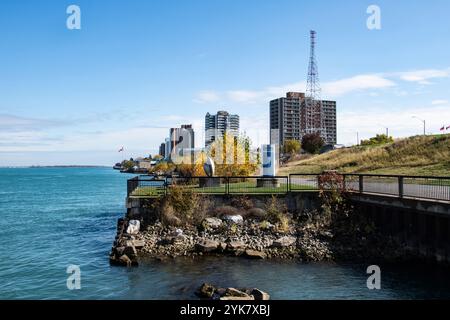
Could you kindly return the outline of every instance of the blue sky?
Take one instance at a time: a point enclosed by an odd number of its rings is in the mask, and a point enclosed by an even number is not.
[[[410,1],[343,1],[257,0],[220,0],[122,1],[116,0],[62,1],[4,0],[0,5],[0,166],[16,165],[93,164],[109,165],[122,157],[116,152],[121,146],[125,147],[127,157],[155,153],[171,127],[192,122],[197,131],[196,142],[201,145],[204,113],[224,109],[241,115],[241,129],[251,136],[255,145],[268,142],[268,100],[283,96],[287,90],[304,91],[309,53],[309,29],[318,31],[317,55],[324,99],[336,99],[338,106],[338,143],[349,144],[356,142],[356,131],[362,139],[383,132],[387,126],[396,138],[421,133],[421,123],[413,115],[428,120],[427,132],[438,133],[442,124],[450,125],[450,40],[450,2],[446,0]],[[76,3],[81,9],[81,30],[67,30],[66,25],[66,7]],[[381,30],[368,30],[366,8],[373,3],[381,8]]]

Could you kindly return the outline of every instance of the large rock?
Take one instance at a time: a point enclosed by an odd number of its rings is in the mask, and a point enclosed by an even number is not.
[[[242,241],[230,241],[227,245],[227,250],[232,251],[244,250],[246,246],[244,242]]]
[[[267,215],[266,211],[260,208],[252,208],[248,210],[247,211],[247,217],[253,218],[256,219],[265,219],[265,218]]]
[[[206,283],[205,283],[201,285],[202,286],[198,289],[197,294],[198,296],[202,298],[211,298],[213,297],[216,290],[216,289],[213,285]]]
[[[255,300],[262,300],[267,301],[265,300],[270,300],[270,295],[267,293],[263,291],[256,288],[252,290],[250,294],[254,297]]]
[[[222,220],[218,218],[205,218],[202,224],[205,229],[212,229],[214,230],[220,228],[222,225]]]
[[[140,221],[138,220],[130,220],[127,228],[126,233],[129,234],[133,235],[134,234],[138,234],[140,230]]]
[[[120,246],[113,248],[113,250],[118,257],[119,255],[119,257],[123,255],[124,253],[125,247],[123,246]]]
[[[275,248],[282,248],[291,246],[295,244],[296,242],[296,237],[286,236],[273,241],[273,242],[272,246]]]
[[[243,224],[244,221],[242,216],[240,215],[225,215],[222,219],[227,222],[230,223],[239,224]]]
[[[143,240],[129,240],[127,241],[126,242],[126,246],[132,246],[136,248],[136,249],[140,249],[144,247],[145,245],[145,241]]]
[[[126,246],[124,250],[123,251],[123,255],[125,255],[129,257],[131,259],[133,259],[137,257],[137,251],[135,247],[131,245],[132,246]]]
[[[177,238],[182,238],[184,234],[183,231],[183,230],[176,228],[178,229],[175,229],[172,233],[171,231],[170,236]]]
[[[247,250],[245,251],[245,255],[247,258],[254,259],[264,259],[268,256],[263,252],[261,251],[251,250]]]
[[[222,252],[226,251],[227,247],[227,243],[225,242],[220,242],[219,247],[218,245],[218,250]]]
[[[240,290],[233,288],[227,288],[224,295],[221,299],[222,301],[222,298],[229,298],[225,300],[254,300],[254,297]],[[240,298],[241,299],[236,299],[236,298]],[[233,298],[235,299],[230,299]]]
[[[125,254],[121,256],[120,256],[119,260],[120,264],[124,265],[125,266],[131,266],[132,264],[132,260]]]
[[[201,240],[195,244],[195,249],[200,252],[211,252],[217,250],[220,244],[219,242],[207,239],[203,239]]]
[[[220,297],[220,300],[225,301],[242,301],[255,300],[255,298],[253,296],[249,295],[245,297],[238,297],[226,296]]]

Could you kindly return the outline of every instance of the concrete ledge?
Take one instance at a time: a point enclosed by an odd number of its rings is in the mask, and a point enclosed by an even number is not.
[[[426,199],[410,198],[401,198],[387,195],[351,193],[351,200],[362,203],[376,204],[376,205],[406,210],[412,210],[418,212],[423,212],[431,214],[435,214],[439,215],[450,216],[450,202],[430,200]]]

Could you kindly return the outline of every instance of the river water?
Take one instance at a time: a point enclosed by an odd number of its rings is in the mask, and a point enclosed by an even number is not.
[[[366,271],[367,265],[349,264],[252,261],[236,258],[203,258],[195,260],[183,259],[166,262],[146,261],[137,268],[129,269],[109,266],[108,256],[115,234],[116,220],[125,213],[126,180],[131,176],[106,168],[0,168],[0,243],[2,256],[0,260],[0,299],[178,299],[195,298],[194,290],[205,281],[221,286],[257,287],[270,293],[273,299],[419,299],[450,298],[450,273],[448,268],[422,265],[381,265],[381,290],[368,290],[366,284],[367,276]],[[69,290],[66,284],[67,276],[66,270],[69,265],[79,265],[81,272],[81,290]]]

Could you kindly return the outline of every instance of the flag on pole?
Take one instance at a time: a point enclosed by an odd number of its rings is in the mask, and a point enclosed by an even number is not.
[[[450,130],[450,124],[446,129],[446,130]]]
[[[444,125],[440,130],[441,131],[446,131],[444,130],[446,129]]]
[[[124,151],[124,147],[122,147],[117,151],[119,152],[123,152]]]

